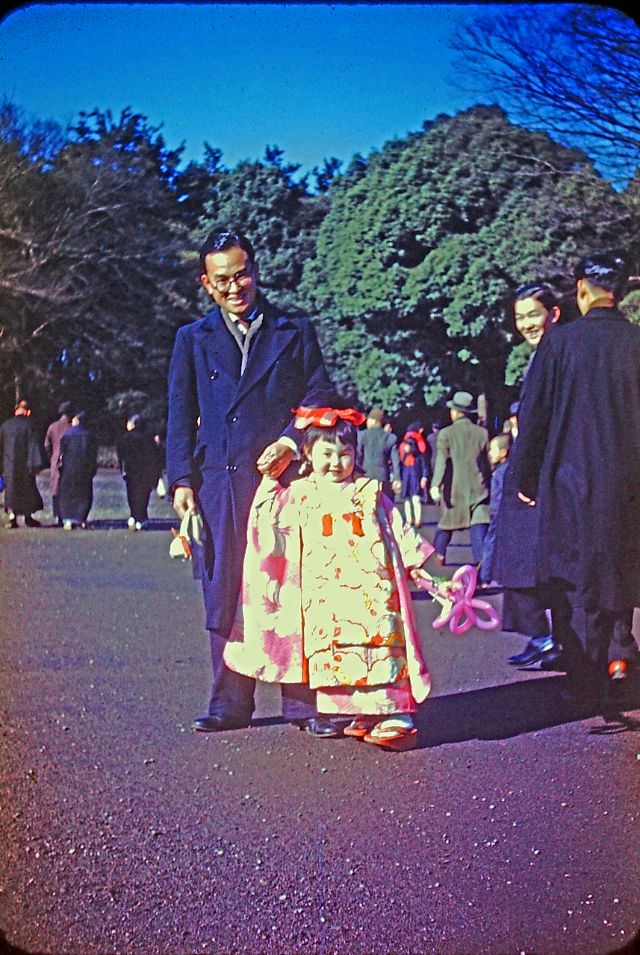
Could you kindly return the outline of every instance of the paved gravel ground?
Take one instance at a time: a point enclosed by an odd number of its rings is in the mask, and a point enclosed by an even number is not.
[[[637,933],[640,910],[639,812],[640,708],[610,715],[572,710],[561,699],[562,675],[513,671],[504,660],[524,643],[518,636],[474,631],[460,638],[432,630],[433,604],[421,599],[415,604],[434,681],[433,693],[420,712],[420,748],[407,754],[388,754],[354,740],[318,741],[280,722],[278,689],[259,685],[256,725],[245,731],[206,735],[190,732],[190,719],[202,712],[208,691],[209,667],[198,588],[188,564],[168,559],[170,507],[154,498],[152,530],[136,534],[124,530],[124,495],[117,475],[104,471],[98,477],[94,528],[70,533],[51,527],[0,532],[0,604],[2,709],[0,920],[7,950],[54,955],[263,955],[603,955],[628,945]],[[464,536],[451,553],[460,563],[469,555]]]

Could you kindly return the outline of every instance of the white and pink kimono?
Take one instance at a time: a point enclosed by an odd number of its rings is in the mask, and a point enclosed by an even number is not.
[[[231,669],[267,682],[306,683],[317,692],[317,710],[323,714],[378,715],[413,712],[429,693],[430,681],[415,622],[408,583],[407,569],[421,565],[434,550],[413,528],[405,528],[397,511],[382,494],[380,481],[360,477],[335,486],[310,476],[285,487],[264,477],[253,502],[248,527],[242,591],[236,622],[225,648],[224,660]]]

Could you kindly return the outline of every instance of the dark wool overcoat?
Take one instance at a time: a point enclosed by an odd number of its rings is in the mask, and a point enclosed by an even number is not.
[[[119,467],[127,481],[150,492],[157,482],[163,468],[160,449],[151,435],[139,429],[135,429],[118,436],[116,443]]]
[[[43,508],[43,501],[36,484],[35,474],[44,467],[44,455],[36,432],[29,418],[25,415],[16,415],[0,425],[0,472],[5,479],[4,508],[17,514],[28,515]]]
[[[58,490],[58,505],[60,516],[63,520],[70,520],[76,523],[85,522],[93,502],[93,479],[97,470],[97,442],[93,433],[83,425],[70,426],[62,437],[60,445],[60,478]]]
[[[640,601],[640,327],[631,324],[618,309],[594,308],[572,324],[559,327],[541,341],[529,371],[519,413],[519,434],[513,448],[512,460],[516,485],[537,504],[539,527],[536,552],[536,576],[539,583],[558,577],[584,592],[589,607],[624,611]]]
[[[170,488],[178,482],[195,488],[204,525],[204,551],[201,568],[207,627],[228,636],[235,613],[240,589],[249,510],[260,479],[255,463],[265,447],[285,433],[298,441],[300,435],[292,428],[292,410],[301,404],[317,404],[330,388],[314,329],[309,319],[289,319],[262,300],[263,324],[252,342],[244,375],[240,376],[241,354],[237,344],[227,328],[217,306],[201,319],[178,330],[169,369],[169,408],[167,432],[167,474]]]
[[[512,449],[511,460],[507,461],[503,477],[502,491],[497,511],[492,563],[487,569],[495,580],[509,588],[526,589],[536,587],[538,580],[536,546],[539,529],[539,509],[528,505],[518,497],[518,484],[514,472],[513,453]],[[530,362],[521,388],[520,403],[525,399]],[[490,507],[494,507],[493,492]]]

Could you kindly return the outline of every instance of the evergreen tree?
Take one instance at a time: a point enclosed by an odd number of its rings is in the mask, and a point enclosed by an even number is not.
[[[508,353],[516,337],[511,320],[504,315],[503,304],[508,292],[526,280],[541,279],[567,287],[575,259],[588,250],[624,245],[635,232],[632,212],[581,152],[560,146],[545,135],[510,124],[500,108],[476,107],[453,118],[442,116],[419,132],[391,142],[335,179],[329,191],[331,207],[319,230],[315,256],[305,267],[302,289],[309,312],[317,317],[322,341],[337,383],[344,390],[353,390],[364,404],[382,403],[393,413],[410,404],[433,405],[454,388],[485,392],[497,414],[510,397],[504,392],[504,373]]]

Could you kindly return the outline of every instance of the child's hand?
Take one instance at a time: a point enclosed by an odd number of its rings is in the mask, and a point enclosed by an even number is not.
[[[419,567],[409,569],[409,575],[412,581],[418,584],[422,581],[433,583],[433,579],[430,574]]]

